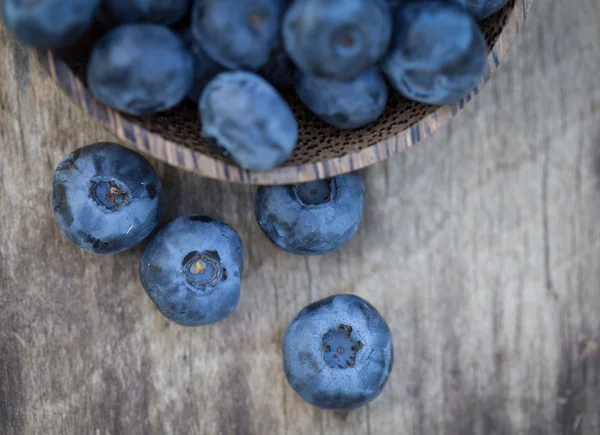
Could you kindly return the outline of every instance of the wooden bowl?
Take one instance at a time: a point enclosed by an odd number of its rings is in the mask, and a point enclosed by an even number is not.
[[[455,104],[447,106],[433,106],[409,101],[392,92],[386,109],[381,119],[361,129],[345,131],[328,126],[311,113],[292,92],[284,95],[291,105],[299,123],[300,129],[298,146],[292,156],[280,167],[267,171],[247,171],[234,164],[209,147],[199,134],[201,129],[196,106],[188,101],[165,113],[149,117],[135,117],[119,113],[96,100],[85,86],[85,68],[93,42],[100,34],[100,30],[94,28],[81,43],[65,52],[55,52],[48,50],[34,50],[41,64],[66,93],[91,116],[119,137],[125,143],[169,164],[198,173],[203,176],[224,181],[254,184],[288,184],[325,178],[356,170],[385,159],[391,155],[412,146],[432,134],[460,111],[480,90],[497,68],[522,26],[533,0],[511,0],[504,9],[480,23],[490,50],[486,71],[476,90]]]

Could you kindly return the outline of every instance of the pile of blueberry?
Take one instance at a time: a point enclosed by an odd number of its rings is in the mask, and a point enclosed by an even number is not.
[[[475,87],[485,66],[486,44],[476,22],[499,10],[508,0],[195,0],[0,0],[4,24],[18,39],[33,46],[54,48],[76,42],[96,18],[110,29],[96,42],[88,65],[87,84],[99,101],[132,115],[148,115],[173,108],[187,96],[199,105],[203,134],[245,168],[264,170],[282,163],[294,149],[299,128],[293,114],[276,89],[294,85],[299,98],[324,121],[339,128],[358,128],[379,118],[386,104],[389,84],[402,95],[420,102],[439,104],[454,102]],[[59,227],[72,242],[93,254],[114,254],[133,247],[150,237],[141,257],[139,276],[147,295],[166,318],[185,327],[216,323],[231,314],[238,305],[244,261],[242,243],[238,233],[224,222],[205,215],[184,215],[158,230],[163,192],[159,176],[146,159],[132,150],[113,143],[97,143],[76,150],[61,161],[54,172],[52,202]],[[283,340],[284,371],[290,386],[307,402],[323,409],[350,410],[366,404],[382,393],[393,365],[393,349],[389,327],[373,306],[355,295],[340,294],[309,304],[291,320]],[[364,184],[358,173],[303,184],[257,188],[254,207],[257,224],[278,248],[296,255],[318,255],[333,252],[350,240],[358,229],[364,210]]]
[[[279,92],[287,87],[294,88],[301,101],[324,122],[341,129],[356,129],[375,121],[382,115],[388,100],[388,86],[409,99],[428,104],[450,104],[469,93],[478,83],[485,69],[487,46],[477,22],[500,10],[509,0],[119,0],[0,0],[5,27],[22,42],[39,47],[56,48],[75,43],[97,19],[107,30],[95,43],[87,67],[87,86],[99,101],[126,114],[142,116],[168,110],[188,99],[198,105],[202,128],[201,134],[218,150],[246,169],[267,170],[283,163],[293,153],[298,137],[298,124],[288,104]]]
[[[240,298],[240,286],[244,263],[243,246],[238,233],[224,222],[205,215],[181,216],[157,231],[160,219],[163,191],[159,176],[146,159],[130,149],[109,141],[81,147],[66,157],[56,166],[52,186],[52,204],[59,227],[70,240],[83,249],[94,254],[115,254],[136,246],[151,235],[141,257],[139,273],[143,288],[159,310],[167,319],[184,326],[197,326],[221,321],[235,310]],[[357,296],[341,294],[310,304],[293,319],[285,335],[283,349],[285,373],[290,384],[307,402],[325,409],[352,409],[366,404],[381,392],[388,378],[393,360],[390,330],[375,308]],[[364,184],[357,172],[330,179],[295,185],[261,187],[257,189],[254,206],[257,223],[269,239],[282,250],[298,255],[318,255],[333,252],[349,241],[358,229],[364,210]]]

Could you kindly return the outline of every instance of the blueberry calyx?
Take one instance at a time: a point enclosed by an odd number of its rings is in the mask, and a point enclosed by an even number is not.
[[[360,50],[361,46],[362,37],[357,29],[353,27],[343,27],[334,37],[334,45],[338,54],[344,56],[351,56],[356,54]]]
[[[130,201],[127,191],[121,188],[113,181],[101,181],[99,182],[93,181],[90,190],[90,196],[98,206],[103,207],[110,211],[114,212],[118,211],[122,204],[128,205]]]
[[[204,294],[212,293],[214,289],[213,285],[226,273],[222,267],[219,260],[210,255],[206,252],[201,253],[195,252],[190,252],[184,259],[182,266],[183,272],[189,285],[194,289]]]
[[[254,12],[256,13],[252,13],[249,17],[249,23],[252,28],[256,30],[258,30],[261,28],[268,17],[264,17],[258,12]]]
[[[363,346],[361,342],[352,337],[352,327],[345,325],[340,325],[337,329],[333,329],[324,334],[321,347],[323,352],[323,357],[326,364],[332,368],[346,369],[355,367],[356,358]]]
[[[294,185],[292,188],[294,198],[302,205],[308,207],[321,205],[330,202],[335,196],[337,192],[337,187],[335,179],[329,179],[325,180],[319,180],[311,182]]]

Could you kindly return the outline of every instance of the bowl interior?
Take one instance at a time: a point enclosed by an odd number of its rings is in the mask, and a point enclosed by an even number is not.
[[[390,92],[388,105],[382,117],[376,122],[358,130],[341,130],[327,125],[310,112],[300,101],[293,91],[280,89],[281,93],[289,103],[297,118],[300,127],[298,145],[292,156],[282,166],[294,166],[315,163],[347,155],[361,150],[375,143],[380,142],[406,129],[435,111],[437,106],[433,106],[410,101],[398,95],[394,92]],[[181,145],[220,161],[227,162],[226,158],[222,156],[200,137],[201,127],[197,112],[197,107],[191,101],[186,101],[173,109],[157,115],[146,117],[135,117],[122,114],[123,118],[152,134],[158,135],[167,140]],[[62,52],[55,53],[84,84],[86,66],[94,41],[102,34],[103,29],[96,25],[80,43]],[[496,14],[480,23],[490,51],[508,20],[517,0],[511,0],[508,5]]]

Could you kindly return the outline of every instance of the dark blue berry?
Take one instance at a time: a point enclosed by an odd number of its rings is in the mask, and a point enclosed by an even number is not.
[[[167,110],[173,107],[183,100],[191,88],[194,80],[194,57],[187,49],[183,40],[166,27],[153,24],[129,24],[113,29],[99,40],[94,47],[87,67],[87,79],[90,90],[101,102],[118,110],[133,115],[148,115]]]
[[[236,72],[225,72],[218,75],[207,85],[202,95],[199,106],[202,123],[202,136],[214,140],[216,144],[229,154],[237,164],[247,169],[260,170],[270,169],[282,163],[292,152],[296,144],[298,132],[297,122],[289,106],[271,85],[258,75],[252,73],[240,71]]]
[[[204,215],[190,215],[176,219],[155,235],[148,244],[143,253],[140,266],[140,278],[145,291],[160,311],[167,319],[184,326],[196,326],[216,322],[230,315],[236,309],[240,296],[240,282],[243,269],[243,250],[241,241],[236,231],[221,221]]]
[[[388,94],[387,86],[382,76],[377,68],[373,67],[354,78],[347,81],[339,81],[300,74],[296,86],[296,91],[301,100],[318,116],[330,125],[343,129],[349,129],[358,128],[376,120],[380,117],[386,106]]]
[[[305,74],[342,80],[353,78],[373,65],[387,52],[392,32],[392,21],[390,7],[385,0],[346,0],[342,1],[320,0],[295,0],[286,12],[283,24],[283,37],[286,50],[299,69]]]
[[[263,66],[269,58],[270,54],[279,44],[280,23],[284,8],[284,2],[280,0],[222,0],[218,1],[210,0],[196,0],[192,9],[192,31],[197,39],[209,56],[227,68],[257,70]]]
[[[269,60],[262,69],[261,72],[262,76],[275,86],[281,88],[285,88],[294,86],[297,72],[295,66],[291,60],[283,50],[276,50],[271,56]]]
[[[55,171],[52,185],[53,191],[53,207],[59,227],[71,241],[86,251],[97,254],[114,254],[135,246],[147,237],[156,227],[158,223],[162,198],[162,188],[158,175],[145,158],[129,149],[114,143],[104,142],[86,146],[71,153],[60,162]]]
[[[382,391],[389,377],[393,364],[393,348],[390,330],[385,321],[373,306],[361,298],[350,294],[340,294],[312,303],[299,312],[290,323],[284,336],[283,351],[284,371],[289,384],[304,400],[315,407],[332,410],[351,410],[365,405],[377,397]]]
[[[195,58],[195,74],[192,88],[188,94],[188,98],[198,104],[202,93],[207,84],[218,74],[224,71],[224,68],[207,55],[200,45],[193,36],[190,28],[186,26],[180,33],[180,35]]]
[[[151,23],[170,25],[175,23],[182,19],[190,7],[191,0],[103,0],[99,13],[99,19],[103,22],[110,25],[131,23],[140,21],[153,22]]]
[[[501,9],[507,4],[509,0],[454,0],[461,4],[477,21],[482,20],[488,17],[497,12]]]
[[[401,94],[410,99],[429,104],[452,104],[474,89],[481,78],[486,64],[487,52],[486,42],[475,20],[458,4],[444,0],[412,0],[395,10],[395,31],[391,50],[382,64],[382,68],[393,87]]]
[[[329,179],[294,185],[262,186],[258,188],[255,199],[255,216],[260,227],[269,239],[278,247],[290,253],[302,255],[316,255],[329,253],[339,248],[349,241],[356,232],[362,217],[364,206],[364,186],[361,178],[356,172]]]
[[[42,48],[54,48],[69,45],[77,41],[86,31],[93,21],[93,20],[101,0],[2,0],[0,2],[3,22],[6,27],[16,38],[25,44]]]

